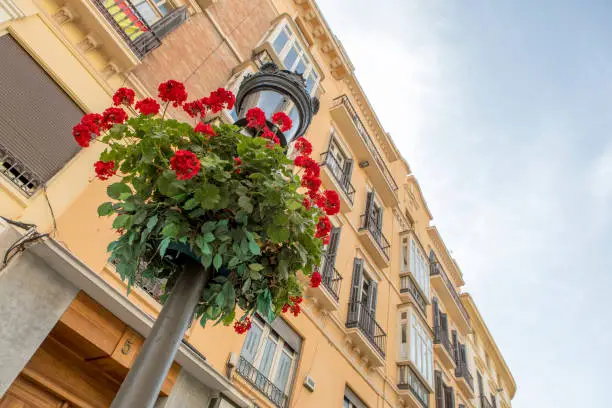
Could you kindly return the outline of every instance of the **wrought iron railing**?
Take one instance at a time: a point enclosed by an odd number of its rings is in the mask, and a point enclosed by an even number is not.
[[[481,395],[480,398],[480,404],[481,408],[493,408],[493,406],[487,399],[484,395]]]
[[[373,215],[374,214],[362,214],[361,217],[361,225],[360,230],[364,230],[367,229],[388,261],[390,258],[390,246],[389,242],[383,234],[381,229]]]
[[[323,265],[321,269],[322,281],[323,286],[338,303],[339,298],[340,288],[342,277],[335,268],[333,264],[329,263],[327,258],[325,256]]]
[[[408,275],[400,276],[400,293],[410,293],[415,302],[419,308],[423,313],[426,317],[426,301],[425,299],[412,280]]]
[[[432,262],[430,266],[430,275],[435,276],[439,275],[445,283],[458,308],[462,314],[469,323],[470,320],[469,315],[464,307],[454,286],[446,274],[446,273],[439,262]]]
[[[456,363],[455,374],[457,378],[464,378],[471,390],[474,391],[474,382],[473,377],[469,371],[467,364],[465,364],[461,358],[456,358],[455,361]],[[458,355],[457,351],[455,351],[455,355]]]
[[[347,95],[343,95],[334,99],[333,107],[344,105],[348,112],[361,138],[368,148],[372,155],[377,166],[383,174],[389,186],[394,193],[399,189],[395,181],[367,130],[349,99]]]
[[[263,374],[258,370],[247,360],[242,355],[239,359],[236,370],[245,380],[268,398],[277,408],[284,408],[288,407],[289,397],[275,385]]]
[[[354,186],[351,183],[349,177],[345,174],[344,170],[340,165],[337,160],[333,155],[328,152],[325,152],[321,154],[322,162],[330,171],[334,177],[336,181],[341,187],[349,202],[352,206],[354,200],[355,190]]]
[[[448,333],[448,331],[443,330],[442,326],[438,325],[434,325],[434,344],[442,344],[447,351],[453,359],[453,361],[455,360],[454,355],[453,349],[452,349]]]
[[[380,355],[384,358],[386,351],[386,334],[384,331],[376,321],[374,316],[370,313],[368,306],[359,302],[350,302],[349,307],[346,326],[350,328],[358,327],[365,336]]]
[[[408,388],[424,408],[428,408],[429,397],[429,393],[426,387],[410,365],[406,364],[398,365],[399,374],[398,377],[398,387],[400,390]]]

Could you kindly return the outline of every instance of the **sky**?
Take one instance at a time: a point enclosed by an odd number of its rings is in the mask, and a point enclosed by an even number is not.
[[[356,74],[378,115],[418,179],[439,231],[462,269],[466,283],[465,290],[471,293],[519,385],[513,408],[608,408],[612,361],[612,89],[612,1],[500,0],[489,1],[461,0],[317,0],[334,33],[339,37],[356,69]]]

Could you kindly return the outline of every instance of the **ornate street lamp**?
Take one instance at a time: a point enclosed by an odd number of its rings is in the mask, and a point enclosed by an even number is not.
[[[271,118],[274,113],[281,111],[287,113],[293,122],[293,128],[283,134],[279,129],[276,133],[280,140],[283,147],[296,138],[303,135],[306,131],[319,108],[318,98],[309,96],[302,74],[280,69],[273,63],[262,64],[259,71],[246,77],[241,84],[237,94],[235,108],[238,118],[235,124],[241,126],[245,126],[247,122],[245,118],[247,112],[250,108],[258,107],[264,111],[267,118]],[[273,124],[269,122],[267,127],[274,129]]]

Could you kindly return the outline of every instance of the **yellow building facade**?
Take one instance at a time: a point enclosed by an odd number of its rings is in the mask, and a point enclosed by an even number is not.
[[[378,119],[354,73],[354,67],[313,0],[0,0],[0,216],[28,225],[0,221],[0,255],[5,256],[0,277],[0,407],[78,406],[108,407],[161,307],[156,298],[160,286],[148,281],[129,293],[107,258],[106,245],[116,237],[109,220],[97,217],[96,207],[105,200],[107,183],[94,179],[93,164],[103,148],[98,143],[80,151],[71,137],[71,128],[83,113],[104,111],[116,89],[125,85],[135,90],[138,98],[157,96],[157,84],[170,78],[184,82],[191,96],[201,97],[222,86],[236,91],[243,77],[268,61],[303,74],[309,92],[320,100],[320,108],[306,134],[322,167],[323,186],[339,191],[342,212],[333,217],[333,235],[320,270],[324,278],[320,289],[308,288],[301,316],[285,315],[271,323],[258,318],[248,334],[240,336],[229,327],[201,327],[196,323],[189,327],[156,407],[437,407],[509,407],[516,391],[515,381],[470,295],[461,292],[464,277],[439,234],[415,176]],[[232,113],[225,112],[218,119],[233,123]],[[169,113],[179,119],[187,119],[181,111]]]

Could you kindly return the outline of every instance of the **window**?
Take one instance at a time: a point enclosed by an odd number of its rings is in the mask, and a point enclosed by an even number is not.
[[[231,79],[226,86],[226,88],[236,95],[240,86],[240,85],[246,76],[254,72],[254,71],[250,66],[242,71],[234,75]],[[230,123],[235,123],[238,119],[236,111],[236,107],[235,105],[231,111],[223,110],[221,111],[226,115],[225,119]]]
[[[244,342],[237,371],[263,393],[279,407],[286,407],[292,377],[295,369],[297,352],[300,346],[300,342],[295,340],[297,336],[282,319],[276,319],[273,323],[273,327],[256,316]],[[279,331],[289,334],[287,338],[282,336]]]
[[[416,280],[417,283],[424,292],[426,297],[429,298],[429,265],[423,253],[419,247],[419,245],[413,237],[410,245],[410,261],[411,271]]]
[[[421,322],[412,309],[410,312],[401,312],[400,325],[400,359],[405,360],[410,359],[413,363],[415,368],[426,380],[429,384],[433,384],[433,343],[426,328]]]
[[[307,51],[302,44],[294,30],[290,26],[286,20],[281,22],[278,26],[272,33],[268,41],[287,70],[303,74],[308,92],[313,96],[318,88],[320,77],[313,65]]]
[[[345,388],[345,393],[343,403],[343,408],[367,408],[367,407],[363,401],[348,387]]]
[[[131,3],[141,17],[145,20],[147,24],[151,25],[167,14],[170,10],[174,8],[167,0],[132,0]],[[111,0],[106,2],[120,7],[125,4],[125,2],[116,0]]]

